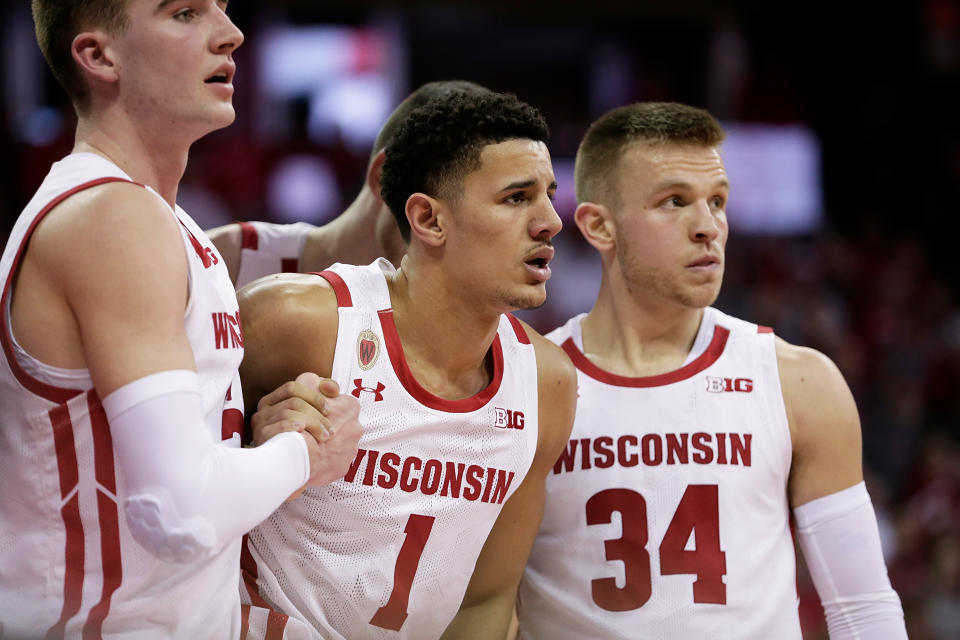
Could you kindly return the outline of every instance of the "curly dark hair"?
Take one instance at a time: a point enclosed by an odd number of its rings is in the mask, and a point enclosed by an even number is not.
[[[514,139],[527,139],[546,142],[549,136],[547,125],[539,110],[521,101],[513,94],[502,94],[487,90],[453,92],[435,99],[411,112],[400,126],[391,143],[387,146],[381,181],[381,196],[396,219],[403,238],[410,242],[410,229],[405,210],[409,195],[419,192],[440,198],[452,198],[458,194],[463,177],[480,166],[480,157],[483,147]]]

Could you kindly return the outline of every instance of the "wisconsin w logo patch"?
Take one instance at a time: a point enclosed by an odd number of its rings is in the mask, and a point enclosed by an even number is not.
[[[370,330],[365,330],[360,332],[357,343],[357,350],[359,366],[363,370],[369,370],[375,364],[380,352],[380,345],[378,336]]]

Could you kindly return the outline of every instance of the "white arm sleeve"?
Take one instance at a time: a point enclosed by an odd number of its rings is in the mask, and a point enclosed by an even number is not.
[[[123,386],[102,400],[126,489],[122,508],[133,537],[144,547],[165,562],[194,562],[215,552],[262,521],[309,478],[309,458],[304,437],[299,433],[283,433],[254,449],[231,448],[216,441],[204,423],[197,373],[183,369],[152,374]]]
[[[902,608],[899,598],[891,586],[883,559],[877,521],[865,483],[861,483],[794,508],[800,546],[825,612],[830,640],[899,640],[907,638]]]
[[[246,284],[261,277],[285,271],[299,271],[299,263],[307,234],[316,227],[308,223],[279,224],[260,222],[241,223],[242,236],[240,259],[235,287],[239,289]]]

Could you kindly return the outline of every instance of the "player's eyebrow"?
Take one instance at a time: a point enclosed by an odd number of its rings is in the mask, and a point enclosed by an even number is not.
[[[690,183],[682,181],[673,181],[659,185],[655,188],[654,193],[660,193],[665,191],[682,190],[692,189],[693,187]],[[730,182],[726,179],[719,179],[712,187],[712,189],[730,189]]]
[[[537,181],[533,179],[514,182],[501,189],[501,191],[506,191],[516,189],[523,189],[528,188],[536,184]],[[554,180],[547,188],[548,191],[557,189],[557,182]]]

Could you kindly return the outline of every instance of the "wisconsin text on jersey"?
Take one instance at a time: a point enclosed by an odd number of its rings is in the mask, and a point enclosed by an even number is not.
[[[239,348],[243,348],[244,344],[239,311],[235,313],[231,314],[224,312],[217,312],[211,313],[212,317],[216,349]]]
[[[553,474],[596,468],[609,468],[616,464],[622,467],[632,467],[642,463],[647,466],[658,466],[662,464],[734,465],[751,466],[752,434],[696,432],[692,433],[647,433],[642,435],[628,434],[590,438],[572,439],[554,465]]]
[[[515,476],[515,472],[472,464],[432,459],[423,460],[415,456],[402,457],[396,452],[359,449],[356,457],[343,479],[347,484],[356,482],[360,467],[364,464],[364,472],[358,481],[367,486],[376,485],[384,489],[398,489],[410,493],[417,492],[427,495],[438,494],[445,497],[488,503],[502,504]]]

